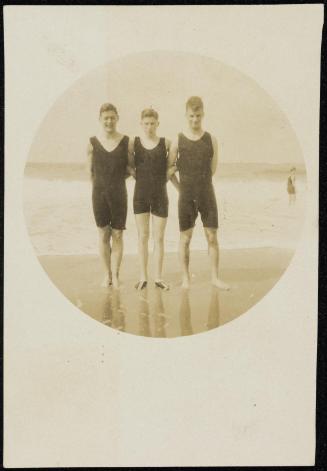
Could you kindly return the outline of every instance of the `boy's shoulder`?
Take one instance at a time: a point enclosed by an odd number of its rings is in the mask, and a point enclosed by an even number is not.
[[[205,132],[207,135],[211,140],[213,145],[217,145],[218,141],[216,136],[212,133],[207,131]]]
[[[97,139],[95,135],[89,137],[87,145],[88,149],[93,149],[93,148],[97,143]]]

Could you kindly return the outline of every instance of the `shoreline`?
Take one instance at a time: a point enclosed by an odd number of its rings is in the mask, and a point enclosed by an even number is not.
[[[263,181],[258,179],[257,183],[232,180],[215,182],[215,190],[217,199],[219,226],[218,237],[220,246],[223,250],[273,247],[280,248],[292,248],[300,230],[305,209],[305,187],[299,183],[299,192],[295,206],[290,207],[285,182]],[[24,190],[24,208],[25,218],[32,243],[38,255],[63,254],[98,254],[97,241],[98,237],[92,209],[91,188],[89,183],[78,182],[32,181],[26,178]],[[169,213],[165,234],[166,252],[178,250],[179,231],[178,214],[178,194],[170,183],[167,189],[169,200]],[[125,253],[137,254],[137,231],[133,209],[133,187],[134,183],[131,179],[127,184],[128,194],[128,207],[126,229],[124,233]],[[199,214],[193,234],[191,250],[206,250],[206,245]]]
[[[275,250],[295,251],[294,242],[292,245],[291,242],[289,246],[285,245],[267,245],[265,244],[261,246],[256,244],[252,245],[244,245],[240,246],[234,245],[225,245],[219,244],[219,250],[222,251],[247,250],[265,249],[266,250]],[[47,257],[78,256],[91,256],[98,257],[98,252],[94,251],[58,252],[37,252],[33,246],[37,258]],[[128,251],[124,250],[123,257],[128,256],[138,256],[137,248],[135,251]],[[166,250],[164,256],[178,255],[178,251],[172,251]],[[194,248],[193,250],[191,247],[191,252],[201,252],[206,253],[206,251],[201,249]],[[151,247],[149,247],[149,257],[151,253]]]

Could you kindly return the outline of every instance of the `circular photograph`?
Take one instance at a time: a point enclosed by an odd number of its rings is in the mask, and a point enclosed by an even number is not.
[[[216,60],[194,54],[157,51],[131,55],[99,67],[74,83],[53,105],[41,124],[31,146],[25,169],[24,188],[24,208],[27,227],[38,260],[57,289],[84,314],[113,329],[145,337],[170,338],[201,333],[222,326],[245,313],[273,288],[287,268],[295,251],[305,214],[306,172],[299,142],[286,116],[271,96],[254,80],[236,69]]]

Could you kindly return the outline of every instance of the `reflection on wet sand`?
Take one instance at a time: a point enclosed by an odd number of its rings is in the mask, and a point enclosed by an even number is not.
[[[212,287],[208,314],[208,318],[206,326],[208,330],[218,327],[220,322],[220,315],[219,294],[219,289]]]
[[[189,295],[189,290],[185,289],[182,290],[181,298],[181,302],[179,315],[180,321],[181,334],[182,336],[191,335],[193,334],[193,330],[191,320],[191,313]]]
[[[206,330],[210,330],[218,327],[221,323],[220,315],[219,290],[213,287],[207,291],[206,302],[205,306],[196,304],[198,293],[195,291],[183,289],[180,292],[180,296],[176,297],[173,304],[169,303],[169,296],[157,288],[148,287],[140,292],[135,293],[132,303],[125,307],[122,299],[128,298],[127,293],[120,290],[110,289],[101,301],[102,311],[102,323],[117,330],[130,332],[146,337],[164,338],[166,337],[187,336]],[[174,312],[174,308],[180,299],[179,310],[175,319]],[[166,312],[165,303],[168,307],[168,313]]]
[[[102,313],[102,323],[104,323],[106,325],[111,327],[112,325],[112,306],[111,297],[111,293],[112,292],[108,293],[104,300],[103,304]]]
[[[191,314],[190,299],[189,290],[184,289],[182,292],[180,308],[180,313],[179,311],[181,334],[182,336],[191,335],[194,333],[193,331]],[[219,318],[220,309],[219,306],[219,289],[212,287],[209,305],[207,321],[205,325],[208,330],[218,327],[220,319]]]
[[[138,334],[142,336],[144,336],[151,337],[150,320],[149,306],[148,295],[148,288],[145,288],[139,296],[139,329]]]
[[[165,337],[167,336],[165,328],[168,324],[163,302],[161,289],[156,288],[154,291],[154,337]]]
[[[163,303],[161,290],[157,289],[154,289],[153,311],[153,315],[150,314],[150,305],[148,293],[148,287],[141,292],[143,293],[139,295],[139,327],[138,334],[142,336],[166,337],[166,333],[165,329],[166,325],[166,317]],[[151,333],[150,320],[151,317],[153,317],[153,334]]]
[[[110,291],[105,298],[103,305],[103,313],[102,322],[107,325],[117,330],[125,331],[125,310],[121,302],[121,296],[119,290],[110,290]]]

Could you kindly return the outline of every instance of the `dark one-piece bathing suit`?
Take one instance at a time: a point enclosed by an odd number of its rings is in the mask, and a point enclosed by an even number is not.
[[[115,149],[111,151],[107,151],[96,137],[91,137],[90,140],[93,148],[92,165],[92,174],[93,188],[92,195],[93,211],[97,227],[104,227],[108,225],[114,229],[121,230],[125,229],[127,213],[127,193],[125,180],[127,171],[128,157],[128,136],[124,136]]]
[[[194,227],[198,212],[200,212],[202,222],[204,227],[218,229],[218,213],[216,199],[212,179],[211,164],[214,152],[211,137],[209,133],[205,132],[201,138],[195,141],[190,140],[184,134],[180,133],[178,137],[178,158],[176,164],[179,172],[180,184],[180,189],[178,206],[178,210],[180,231],[184,231]]]
[[[147,149],[143,146],[139,137],[136,137],[134,143],[134,157],[136,172],[136,179],[133,202],[134,212],[136,214],[146,213],[150,212],[157,216],[165,218],[168,216],[168,200],[166,183],[167,161],[167,151],[165,143],[165,138],[161,138],[157,146],[151,150]]]
[[[294,194],[296,193],[294,183],[293,185],[293,181],[291,177],[288,177],[287,188],[288,193],[290,194]]]

